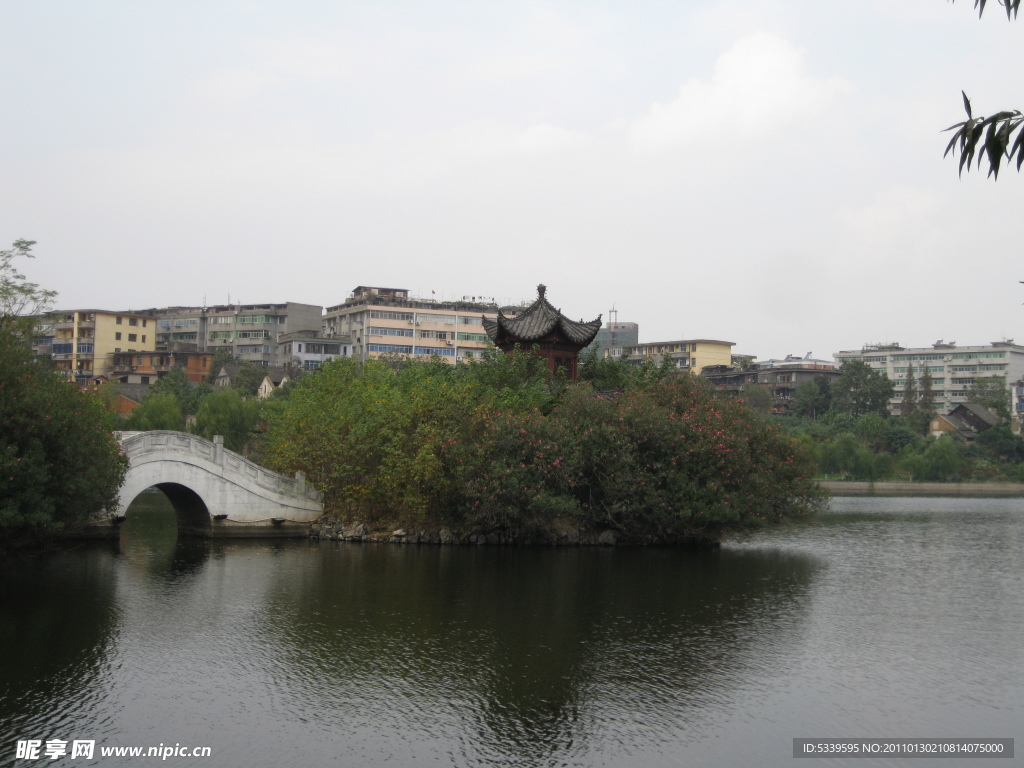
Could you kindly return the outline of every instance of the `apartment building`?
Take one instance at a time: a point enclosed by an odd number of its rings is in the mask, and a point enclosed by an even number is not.
[[[352,339],[346,336],[327,338],[319,331],[299,331],[294,333],[281,334],[278,338],[278,358],[286,364],[292,363],[305,370],[314,370],[320,368],[324,362],[339,357],[352,357]]]
[[[1006,340],[985,345],[964,346],[938,341],[930,347],[905,348],[897,344],[882,344],[866,345],[859,351],[839,351],[834,356],[839,363],[855,360],[867,363],[874,370],[886,376],[894,382],[896,392],[890,403],[890,412],[895,415],[900,414],[907,375],[911,369],[919,389],[921,377],[926,373],[931,374],[934,402],[938,415],[947,414],[959,404],[967,402],[967,394],[976,377],[998,376],[1006,381],[1008,402],[1013,413],[1018,414],[1024,411],[1024,346]]]
[[[624,359],[632,365],[641,365],[648,361],[661,365],[662,359],[669,358],[676,368],[697,374],[706,366],[727,366],[731,363],[733,342],[702,339],[683,339],[685,340],[642,343],[607,348],[604,352],[605,356],[618,359]]]
[[[37,324],[36,333],[53,334],[38,337],[33,345],[36,353],[50,356],[59,372],[84,386],[91,379],[103,376],[110,377],[114,363],[114,355],[123,351],[142,352],[154,350],[156,343],[154,319],[141,314],[93,309],[63,310],[49,313]]]
[[[734,396],[738,396],[744,384],[756,384],[766,387],[772,400],[772,413],[786,413],[798,387],[805,382],[824,377],[830,381],[840,377],[836,362],[814,359],[809,356],[801,357],[788,355],[784,358],[749,362],[744,365],[718,366],[705,367],[700,374],[712,382],[717,391]]]
[[[114,353],[112,366],[110,370],[109,377],[125,384],[139,384],[144,385],[154,383],[176,365],[181,367],[189,380],[201,384],[209,374],[214,354],[210,352],[180,351],[160,351],[148,352],[122,351]]]
[[[352,357],[361,360],[392,354],[415,357],[436,355],[449,363],[482,356],[489,343],[481,318],[496,319],[499,307],[495,304],[474,301],[440,302],[410,297],[408,289],[358,286],[344,303],[327,308],[324,317],[324,339],[350,338]],[[501,307],[505,316],[513,316],[522,310],[521,306]]]
[[[228,350],[236,357],[262,366],[280,366],[291,359],[279,360],[278,340],[280,335],[303,331],[312,333],[321,330],[323,307],[294,302],[272,304],[232,304],[203,307],[173,307],[145,310],[145,314],[155,319],[157,330],[157,346],[162,351],[168,351],[175,345],[190,344],[196,352],[214,352],[224,349]]]

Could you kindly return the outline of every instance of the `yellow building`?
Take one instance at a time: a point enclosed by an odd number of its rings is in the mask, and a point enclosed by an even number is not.
[[[634,365],[641,365],[648,361],[660,365],[665,357],[673,361],[676,368],[698,374],[706,366],[731,364],[733,342],[702,339],[683,340],[645,343],[606,348],[604,352],[606,357],[622,359]]]
[[[50,354],[58,370],[82,384],[93,378],[110,375],[115,352],[140,352],[155,351],[156,342],[154,319],[135,314],[111,312],[93,309],[54,311],[47,316],[47,324],[52,327],[53,335]]]

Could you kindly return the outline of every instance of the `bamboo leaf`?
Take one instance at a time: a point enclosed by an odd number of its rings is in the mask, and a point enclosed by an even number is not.
[[[962,89],[962,94],[965,110],[969,119],[972,119],[972,111],[970,102],[964,91]],[[981,1],[984,2],[984,0]]]

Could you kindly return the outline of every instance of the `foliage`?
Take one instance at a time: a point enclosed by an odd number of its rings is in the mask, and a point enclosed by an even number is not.
[[[30,330],[35,317],[48,310],[57,292],[42,289],[36,284],[27,282],[26,278],[12,265],[16,258],[34,258],[31,251],[35,241],[20,239],[14,242],[11,249],[0,251],[0,334],[14,334],[25,336]]]
[[[245,361],[240,363],[231,377],[230,387],[246,397],[254,397],[267,374],[265,367]]]
[[[945,131],[954,131],[943,156],[959,151],[961,156],[958,171],[961,176],[965,167],[970,170],[972,162],[977,155],[977,169],[981,167],[982,159],[988,159],[990,176],[997,179],[1002,160],[1012,161],[1016,154],[1016,164],[1018,172],[1024,162],[1024,131],[1020,130],[1024,117],[1019,110],[1004,110],[989,116],[973,117],[971,104],[966,94],[962,91],[963,102],[968,120],[953,125]],[[998,0],[1004,6],[1008,20],[1016,19],[1021,0]],[[975,7],[979,12],[979,18],[983,15],[987,0],[975,0]]]
[[[239,364],[243,361],[235,357],[231,348],[222,348],[215,351],[211,362],[209,371],[204,380],[204,384],[214,385],[223,367],[230,364]]]
[[[809,452],[740,403],[716,403],[705,380],[687,375],[660,376],[657,369],[639,372],[621,394],[599,396],[591,385],[553,386],[537,357],[513,352],[458,367],[441,362],[332,361],[293,388],[289,397],[267,404],[265,431],[259,442],[260,460],[281,471],[304,470],[310,482],[324,492],[326,508],[332,513],[373,522],[440,523],[478,528],[532,531],[564,518],[589,527],[611,526],[633,535],[714,537],[722,532],[809,511],[816,502]]]
[[[920,381],[920,392],[918,400],[918,410],[929,420],[936,414],[934,398],[933,379],[931,373],[926,370]]]
[[[912,418],[918,409],[918,395],[916,382],[914,374],[914,366],[912,362],[908,362],[907,372],[905,378],[904,389],[901,410],[901,415],[905,418]]]
[[[1024,441],[1004,424],[980,433],[972,443],[966,443],[956,436],[947,435],[938,440],[921,436],[927,427],[928,415],[920,410],[910,418],[897,417],[885,419],[874,413],[857,416],[833,411],[816,420],[791,416],[773,419],[804,444],[817,461],[819,475],[854,480],[923,480],[947,482],[959,482],[971,480],[1024,480]]]
[[[107,427],[107,413],[99,395],[94,392],[83,392],[56,372],[36,364],[20,339],[9,333],[0,333],[0,478],[0,543],[58,532],[66,526],[116,508],[118,491],[127,470],[127,460],[121,455],[117,441]]]
[[[633,364],[622,358],[598,357],[592,349],[581,356],[578,367],[578,381],[589,383],[598,391],[614,391],[651,382],[662,380],[678,373],[672,358],[665,356],[657,364],[651,358],[638,365]]]
[[[244,399],[234,388],[219,388],[204,397],[196,413],[195,431],[206,439],[211,439],[216,435],[223,435],[225,448],[242,453],[260,417],[260,406],[257,402]]]
[[[772,398],[768,387],[763,385],[751,382],[747,382],[742,385],[739,392],[739,399],[749,407],[762,413],[766,413],[770,411],[772,404]]]
[[[1003,419],[1008,419],[1010,415],[1009,402],[1009,394],[1005,378],[998,376],[976,377],[967,392],[967,401],[984,407]]]
[[[142,398],[141,404],[129,415],[123,426],[125,431],[182,430],[184,426],[184,413],[177,398],[172,392],[155,392],[151,391]]]
[[[829,377],[820,374],[811,379],[803,382],[795,389],[793,397],[790,403],[790,410],[797,414],[815,418],[828,412],[832,405],[832,398]]]
[[[830,388],[833,406],[839,411],[858,416],[874,412],[883,417],[888,417],[888,404],[893,395],[894,385],[887,377],[872,369],[867,363],[857,360],[848,360],[839,368],[841,376],[832,382]]]
[[[167,373],[151,386],[149,394],[158,394],[169,393],[175,396],[183,414],[195,416],[204,397],[212,392],[213,388],[205,383],[197,384],[189,379],[182,366],[174,364]]]
[[[811,480],[814,465],[804,449],[737,401],[716,403],[703,381],[691,376],[676,376],[629,389],[616,398],[596,397],[589,386],[572,387],[550,415],[499,413],[486,420],[483,444],[461,458],[465,517],[479,524],[526,529],[558,516],[571,516],[588,528],[611,527],[633,536],[715,539],[723,532],[805,513],[816,507],[817,491]]]

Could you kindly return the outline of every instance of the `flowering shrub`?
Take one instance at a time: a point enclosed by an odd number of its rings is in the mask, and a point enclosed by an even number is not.
[[[813,480],[814,463],[800,445],[736,403],[717,403],[703,390],[702,382],[688,376],[676,376],[628,391],[615,398],[600,398],[587,386],[572,387],[549,415],[498,413],[488,420],[481,444],[474,446],[476,460],[463,457],[463,513],[475,524],[526,529],[538,527],[556,517],[568,517],[588,528],[613,528],[634,537],[716,539],[725,531],[808,513],[816,507],[820,495]]]
[[[677,375],[644,381],[613,396],[602,396],[586,384],[559,388],[559,397],[546,399],[534,380],[511,388],[496,382],[485,366],[451,366],[439,362],[396,366],[376,361],[363,365],[338,360],[296,386],[290,398],[269,415],[261,449],[262,460],[283,471],[305,470],[309,481],[324,492],[328,511],[344,517],[415,524],[436,524],[527,532],[550,529],[558,520],[589,529],[613,528],[634,537],[716,539],[724,532],[813,511],[818,501],[813,462],[803,446],[739,403],[716,403],[699,378]]]

